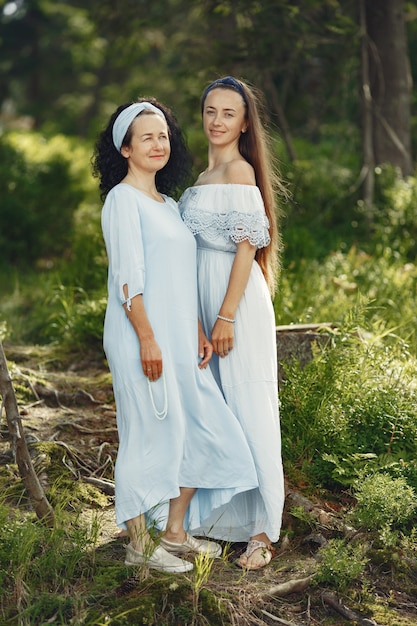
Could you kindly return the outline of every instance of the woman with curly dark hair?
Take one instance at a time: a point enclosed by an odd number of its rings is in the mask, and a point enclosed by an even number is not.
[[[212,557],[220,556],[221,548],[216,542],[196,538],[190,533],[237,494],[258,486],[254,463],[239,422],[227,406],[207,365],[213,351],[198,321],[196,253],[195,239],[182,221],[175,201],[169,196],[187,181],[190,169],[190,158],[173,113],[153,99],[118,107],[100,137],[93,159],[93,171],[99,178],[103,205],[102,226],[108,257],[108,301],[104,326],[104,347],[112,376],[117,413],[119,446],[115,469],[116,519],[118,526],[127,531],[130,541],[127,547],[125,565],[143,565],[162,571],[183,572],[193,569],[192,563],[177,556],[187,553],[205,553]],[[155,544],[149,531],[150,525],[164,531]]]
[[[171,150],[170,158],[164,168],[156,172],[156,185],[160,193],[172,196],[190,180],[192,160],[185,143],[182,132],[172,112],[165,106],[152,98],[138,99],[138,103],[148,102],[163,112],[169,126]],[[115,148],[111,131],[114,123],[122,111],[131,105],[125,104],[117,108],[110,119],[108,127],[101,135],[96,145],[96,150],[93,160],[93,172],[100,180],[101,199],[104,200],[109,191],[126,176],[128,169],[128,161]],[[128,146],[132,135],[131,126],[127,131],[124,141]]]

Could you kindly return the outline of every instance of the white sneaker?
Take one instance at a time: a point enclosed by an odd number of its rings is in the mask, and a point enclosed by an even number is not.
[[[125,545],[126,553],[125,566],[131,566],[144,565],[149,568],[165,572],[180,573],[189,571],[193,569],[193,564],[185,560],[179,558],[168,552],[161,546],[156,547],[154,551],[149,555],[144,555],[133,548],[131,544]]]
[[[222,547],[217,543],[213,541],[198,539],[187,533],[185,541],[182,543],[171,542],[162,537],[160,541],[160,544],[167,552],[180,554],[190,552],[200,554],[204,553],[211,558],[219,557],[222,552]]]

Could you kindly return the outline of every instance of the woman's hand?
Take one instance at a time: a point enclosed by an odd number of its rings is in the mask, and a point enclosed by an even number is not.
[[[153,331],[144,306],[142,293],[131,298],[130,305],[126,302],[123,306],[126,314],[135,331],[139,341],[141,362],[144,375],[150,380],[154,381],[158,380],[162,373],[162,354],[159,346],[155,339]],[[123,287],[125,297],[128,298],[128,288],[126,283]]]
[[[204,332],[201,323],[198,319],[198,353],[201,360],[198,366],[201,369],[205,369],[207,366],[212,356],[213,351],[213,347]]]
[[[213,349],[216,354],[222,358],[228,355],[233,348],[234,344],[234,324],[220,319],[217,319],[212,331],[212,339]]]
[[[153,338],[152,340],[140,343],[140,356],[144,375],[151,381],[155,381],[159,379],[163,371],[162,354],[158,344]]]

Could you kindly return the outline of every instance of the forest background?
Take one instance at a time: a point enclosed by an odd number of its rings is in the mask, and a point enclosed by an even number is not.
[[[384,480],[384,494],[398,494],[399,484],[412,490],[414,505],[389,516],[365,512],[366,525],[399,547],[406,536],[417,554],[412,518],[417,505],[417,403],[415,396],[417,365],[417,183],[415,161],[417,142],[416,88],[417,62],[417,2],[401,0],[250,0],[82,1],[17,0],[1,2],[0,33],[0,336],[6,352],[18,346],[42,346],[54,351],[53,368],[86,358],[106,369],[101,343],[106,297],[107,264],[100,226],[101,205],[97,180],[92,179],[90,161],[96,139],[117,105],[152,95],[174,109],[194,158],[194,176],[206,166],[206,143],[201,127],[200,94],[209,81],[228,73],[248,81],[263,94],[267,121],[279,170],[290,191],[289,200],[279,200],[282,247],[282,265],[275,305],[277,325],[327,323],[332,350],[317,350],[308,366],[286,365],[286,379],[280,390],[284,461],[287,479],[312,494],[323,488],[337,494],[347,487],[359,503],[364,479]]]

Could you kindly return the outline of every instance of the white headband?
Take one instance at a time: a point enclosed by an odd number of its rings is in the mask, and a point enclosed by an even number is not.
[[[165,119],[165,115],[160,109],[148,102],[142,102],[138,103],[134,103],[122,111],[115,120],[112,131],[113,142],[119,153],[120,151],[123,140],[130,125],[137,115],[144,110],[150,110],[161,116]]]

